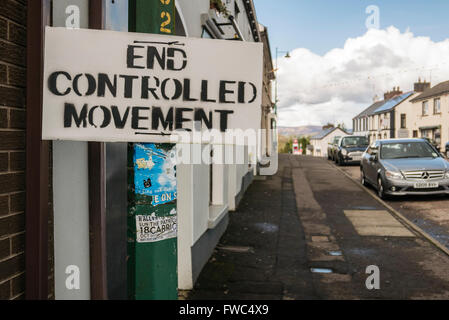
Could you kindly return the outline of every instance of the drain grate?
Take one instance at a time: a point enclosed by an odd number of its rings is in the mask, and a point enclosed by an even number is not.
[[[327,274],[333,273],[333,270],[328,268],[312,268],[310,269],[312,273],[316,273]]]

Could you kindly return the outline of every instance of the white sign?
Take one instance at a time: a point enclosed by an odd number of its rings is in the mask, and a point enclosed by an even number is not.
[[[119,142],[169,142],[169,135],[177,130],[192,131],[195,122],[200,122],[202,131],[218,130],[223,133],[230,129],[260,129],[263,67],[263,44],[232,41],[190,38],[97,30],[56,28],[46,27],[43,105],[43,128],[42,139],[47,140],[65,140]]]
[[[137,215],[136,218],[136,241],[139,243],[147,243],[156,242],[173,238],[176,238],[177,234],[177,218],[176,214],[170,216],[160,217],[153,215]]]

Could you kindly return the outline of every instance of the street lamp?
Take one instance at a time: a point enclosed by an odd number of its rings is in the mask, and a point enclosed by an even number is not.
[[[277,97],[278,89],[278,77],[277,73],[278,69],[278,55],[281,54],[287,54],[283,57],[288,58],[290,58],[291,57],[289,53],[289,51],[282,51],[278,50],[278,47],[276,47],[276,57],[275,76],[275,82],[276,80],[275,89],[275,113],[277,116],[277,105],[278,101]]]

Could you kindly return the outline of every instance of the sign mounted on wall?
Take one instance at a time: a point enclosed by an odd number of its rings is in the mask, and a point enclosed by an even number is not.
[[[201,130],[218,130],[225,133],[228,129],[260,129],[263,47],[262,43],[253,43],[177,37],[160,35],[91,30],[74,30],[46,27],[43,105],[43,131],[42,136],[44,140],[64,140],[118,142],[170,142],[169,136],[177,130],[192,131],[195,122],[201,123]]]

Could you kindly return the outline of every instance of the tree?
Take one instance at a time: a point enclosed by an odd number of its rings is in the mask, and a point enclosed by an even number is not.
[[[306,155],[307,149],[307,147],[310,143],[310,137],[308,136],[302,136],[304,137],[300,137],[298,143],[299,141],[299,144],[302,148],[302,154],[305,155]]]
[[[302,146],[302,154],[305,155],[306,155],[307,149],[307,147],[310,143],[310,137],[308,136],[303,136],[301,137],[290,137],[288,141],[285,144],[281,150],[280,148],[280,153],[292,153],[293,146],[293,142],[294,140],[298,140],[298,143],[301,149]]]
[[[286,142],[284,146],[280,151],[280,153],[290,153],[292,152],[293,144],[293,138],[289,138],[287,142]]]

